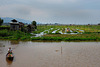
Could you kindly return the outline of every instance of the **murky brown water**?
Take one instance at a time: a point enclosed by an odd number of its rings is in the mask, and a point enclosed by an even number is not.
[[[32,41],[24,42],[20,42],[14,41],[16,42],[6,41],[0,41],[0,67],[100,67],[100,42],[30,42]],[[13,62],[9,62],[5,57],[7,52],[8,47],[12,46],[15,57]]]

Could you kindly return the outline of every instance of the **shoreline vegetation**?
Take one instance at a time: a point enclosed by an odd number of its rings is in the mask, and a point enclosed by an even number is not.
[[[59,25],[61,26],[57,25],[38,25],[37,28],[37,30],[32,32],[32,34],[23,32],[21,31],[13,31],[6,29],[4,29],[0,30],[0,40],[15,40],[30,41],[36,41],[34,40],[43,41],[100,41],[100,25],[71,25],[73,26],[67,25]],[[78,33],[76,34],[70,34],[72,32],[67,32],[68,34],[62,34],[58,32],[61,31],[63,33],[67,33],[65,32],[66,30],[66,28],[70,28],[74,33]],[[38,34],[44,31],[45,35],[43,35],[40,37],[35,37],[35,34]],[[75,29],[85,30],[83,31],[85,32],[82,32],[78,30]],[[54,33],[50,33],[52,32],[54,31],[56,32]],[[1,27],[6,27],[4,26],[3,26]],[[58,31],[55,31],[56,29]]]

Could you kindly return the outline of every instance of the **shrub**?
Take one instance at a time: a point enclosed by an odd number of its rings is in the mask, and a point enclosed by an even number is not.
[[[5,36],[9,36],[9,34],[8,30],[0,30],[0,36],[5,37]]]

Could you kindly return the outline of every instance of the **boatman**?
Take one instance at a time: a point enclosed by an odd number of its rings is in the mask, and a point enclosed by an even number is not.
[[[10,53],[12,53],[12,51],[11,47],[9,47],[8,52],[6,55],[6,56]]]
[[[11,47],[9,47],[8,52],[8,53],[12,53],[12,51]]]

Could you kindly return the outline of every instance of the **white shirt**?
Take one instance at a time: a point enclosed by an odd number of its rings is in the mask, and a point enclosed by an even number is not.
[[[12,52],[12,49],[8,49],[8,52]]]

